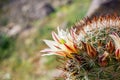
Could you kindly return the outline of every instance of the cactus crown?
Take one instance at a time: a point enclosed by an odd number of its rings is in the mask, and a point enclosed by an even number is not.
[[[63,56],[66,58],[66,62],[64,68],[64,70],[66,74],[66,80],[113,80],[119,80],[120,78],[120,36],[120,17],[114,15],[110,15],[108,16],[104,16],[96,17],[91,20],[87,18],[88,19],[83,20],[76,24],[75,24],[74,28],[70,29],[70,31],[66,30],[66,31],[58,29],[58,33],[57,35],[54,31],[52,34],[54,41],[45,40],[45,43],[51,48],[43,50],[40,52],[48,52],[48,54],[43,54],[46,55],[54,55],[52,54]]]

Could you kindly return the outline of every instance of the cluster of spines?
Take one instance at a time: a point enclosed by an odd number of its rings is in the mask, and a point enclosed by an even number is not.
[[[83,29],[84,31],[84,27],[89,26],[93,27],[92,23],[93,24],[96,24],[94,25],[96,28],[100,25],[96,22],[99,22],[102,26],[106,25],[110,26],[112,20],[113,21],[115,22],[111,25],[116,26],[120,25],[120,15],[119,17],[118,15],[114,13],[115,14],[106,15],[96,16],[95,15],[92,19],[88,17],[84,18],[76,23],[74,24],[73,28],[77,30],[76,33],[79,34],[82,30],[84,33]],[[104,25],[105,20],[109,23],[105,24]],[[118,22],[119,24],[117,24]]]
[[[69,73],[69,79],[71,78],[71,80],[79,80],[84,79],[87,73],[87,78],[88,76],[90,80],[92,79],[96,79],[100,80],[101,79],[105,80],[108,79],[112,79],[116,80],[120,79],[120,77],[118,76],[120,72],[119,65],[120,67],[119,60],[119,59],[115,56],[119,56],[120,53],[118,49],[117,52],[116,52],[115,47],[114,41],[111,39],[109,35],[115,32],[116,33],[120,36],[120,17],[119,17],[115,15],[112,16],[110,15],[106,16],[101,16],[97,18],[98,17],[95,17],[91,20],[88,18],[83,21],[80,22],[75,25],[74,27],[77,28],[77,32],[78,34],[82,32],[82,34],[85,33],[84,38],[87,39],[88,37],[88,41],[83,42],[85,41],[81,41],[81,50],[79,54],[73,54],[74,58],[72,59],[68,59],[69,63],[67,61],[66,65],[68,65],[64,68],[67,70],[65,71]],[[97,34],[94,33],[94,31],[100,31],[98,36],[96,37],[104,38],[106,38],[102,41],[103,40],[95,40],[98,41],[94,44],[98,44],[95,46],[89,42],[89,40],[92,38],[87,34],[92,33],[92,37],[93,37]],[[89,26],[89,27],[93,27],[93,24],[95,24],[96,29],[91,30],[88,33],[84,31],[84,27]],[[105,31],[106,33],[105,35],[101,37],[100,34],[102,34],[102,31]],[[102,29],[98,26],[103,26],[103,28]],[[113,24],[111,24],[111,21],[113,21]],[[100,47],[102,50],[102,51],[99,49]],[[117,55],[114,53],[119,53]],[[86,34],[88,35],[86,38]],[[100,23],[101,25],[97,24]],[[114,75],[113,76],[113,77],[110,76]],[[70,76],[71,73],[71,77]],[[100,22],[97,22],[98,21]],[[108,22],[105,22],[106,21]],[[105,24],[106,23],[108,24]]]

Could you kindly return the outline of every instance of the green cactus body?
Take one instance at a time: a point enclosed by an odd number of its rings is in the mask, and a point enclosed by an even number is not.
[[[57,36],[54,35],[53,37],[59,44],[57,48],[58,50],[57,52],[52,50],[54,54],[60,55],[65,57],[66,58],[65,65],[64,69],[66,77],[66,80],[120,80],[120,40],[120,17],[112,15],[108,15],[110,16],[102,16],[93,18],[92,20],[88,19],[83,20],[76,24],[75,23],[74,29],[70,30],[70,34],[68,35],[71,37],[67,37],[69,41],[65,38],[66,42],[65,40],[66,43],[62,44],[60,42],[58,37],[60,37],[59,35]],[[65,48],[58,47],[61,45],[65,46]],[[41,52],[49,52],[45,50]],[[69,44],[67,44],[68,41]],[[70,44],[72,45],[69,45]]]
[[[83,42],[79,44],[79,47],[82,47],[79,52],[78,54],[73,54],[74,58],[69,60],[69,58],[67,62],[66,63],[66,67],[65,67],[67,75],[67,79],[70,80],[120,80],[120,64],[119,60],[116,59],[115,54],[115,44],[113,40],[110,36],[110,34],[112,34],[114,32],[118,34],[119,37],[120,35],[120,18],[115,16],[107,16],[103,17],[98,17],[97,19],[89,20],[88,21],[81,24],[76,24],[75,29],[76,27],[78,31],[77,32],[78,34],[81,33],[85,35],[79,40]],[[86,50],[86,45],[87,45],[89,44],[94,48],[95,48],[96,54],[97,55],[93,56],[94,52],[94,49],[92,53],[92,48],[90,52],[91,56],[87,54],[89,53],[87,49]],[[109,46],[110,49],[107,49],[107,44],[109,44],[110,40],[113,45],[114,46]],[[85,27],[89,27],[90,30],[86,31],[84,31]],[[92,27],[96,27],[92,29],[90,29]]]

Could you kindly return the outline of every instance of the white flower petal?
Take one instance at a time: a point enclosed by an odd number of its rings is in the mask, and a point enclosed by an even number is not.
[[[43,54],[40,56],[44,56],[55,55],[55,53],[50,53],[46,54]]]
[[[41,50],[40,52],[51,52],[56,51],[48,48],[48,49]],[[57,50],[56,50],[57,51]]]
[[[57,42],[49,40],[44,40],[44,41],[51,49],[56,50],[58,48],[54,47],[58,45],[58,43]]]
[[[76,44],[77,42],[75,41],[78,41],[78,36],[75,32],[75,30],[71,30],[71,32],[67,31],[69,30],[64,31],[64,30],[58,28],[58,34],[57,34],[54,32],[52,32],[52,36],[54,40],[55,41],[48,40],[44,40],[44,41],[48,46],[50,48],[42,50],[41,52],[46,52],[49,54],[44,54],[41,56],[52,55],[57,55],[64,56],[69,55],[70,57],[70,53],[76,53],[77,52],[77,48]]]
[[[52,36],[55,41],[60,43],[60,39],[56,33],[54,32],[52,32]]]
[[[65,56],[66,55],[65,52],[60,51],[58,52],[53,52],[46,54],[42,54],[42,56],[46,56],[53,55]]]

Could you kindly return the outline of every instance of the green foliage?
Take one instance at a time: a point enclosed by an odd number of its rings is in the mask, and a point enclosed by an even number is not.
[[[45,38],[46,37],[50,38],[52,37],[48,34],[52,34],[50,33],[55,29],[50,26],[47,25],[39,29],[39,36]],[[44,35],[43,36],[43,34],[44,34]]]
[[[2,33],[0,35],[0,61],[5,59],[11,56],[13,52],[12,52],[14,45],[14,40],[6,35]]]

